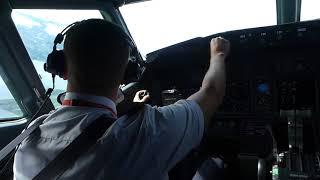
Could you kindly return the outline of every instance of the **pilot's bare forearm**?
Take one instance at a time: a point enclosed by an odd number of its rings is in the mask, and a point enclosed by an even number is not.
[[[218,106],[219,106],[223,98],[225,90],[225,66],[224,62],[225,56],[224,54],[218,54],[211,58],[210,62],[210,66],[203,80],[201,89],[187,99],[194,100],[199,104],[202,109],[204,113],[205,119],[205,124],[208,125],[210,120],[211,120],[213,114],[216,110]]]
[[[210,62],[210,66],[203,80],[201,89],[208,91],[218,97],[218,103],[220,104],[223,98],[225,91],[225,62],[224,64],[225,55],[221,53],[211,58]]]

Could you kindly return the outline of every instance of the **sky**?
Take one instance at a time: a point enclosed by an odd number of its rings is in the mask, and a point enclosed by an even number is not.
[[[272,25],[276,25],[276,0],[152,0],[152,1],[123,6],[120,10],[124,17],[131,33],[140,51],[144,55],[158,49],[186,40],[196,37],[206,36],[221,32],[240,29],[263,26]],[[320,12],[318,9],[320,6],[320,0],[302,0],[302,9],[301,20],[307,20],[320,18]]]
[[[79,21],[86,19],[93,18],[102,18],[102,16],[99,11],[95,10],[37,10],[24,9],[20,10],[13,10],[12,17],[14,21],[15,24],[17,24],[29,27],[38,26],[40,26],[40,24],[28,17],[30,16],[41,19],[45,21],[47,21],[45,31],[46,31],[50,34],[55,35],[62,31],[65,27],[66,26],[74,22]]]
[[[149,52],[186,40],[196,37],[202,36],[206,36],[221,32],[232,30],[276,24],[276,5],[275,0],[240,0],[242,1],[234,0],[153,0],[153,1],[128,5],[121,8],[121,11],[134,38],[140,51],[145,55]]]
[[[307,20],[319,19],[320,17],[320,13],[319,9],[320,5],[320,1],[318,0],[302,0],[301,9],[301,19],[302,21]]]
[[[201,36],[206,36],[221,32],[232,30],[271,25],[276,25],[276,0],[177,0],[152,0],[152,1],[123,6],[120,9],[131,33],[139,49],[143,56],[150,52],[182,41]],[[54,35],[58,33],[67,25],[80,20],[91,18],[101,18],[101,14],[96,10],[14,10],[12,14],[15,23],[21,25],[28,27],[40,26],[40,24],[28,17],[33,16],[47,21],[46,26],[44,30],[48,33]],[[320,0],[302,0],[302,7],[301,20],[307,20],[320,18],[320,12],[317,7],[320,7]],[[51,86],[51,82],[49,74],[43,72],[42,65],[38,61],[34,61],[34,65],[45,82],[45,86]],[[1,78],[0,79],[0,99],[10,96],[10,94]],[[65,82],[61,80],[57,80],[57,87],[65,86]]]

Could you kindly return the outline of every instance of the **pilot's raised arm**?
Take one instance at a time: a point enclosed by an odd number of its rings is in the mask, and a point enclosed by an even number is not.
[[[201,89],[197,92],[189,97],[188,100],[193,100],[197,102],[201,108],[203,112],[205,119],[205,124],[208,126],[213,114],[221,103],[223,99],[225,92],[225,59],[228,54],[230,50],[230,42],[220,37],[211,40],[210,45],[210,51],[211,55],[210,62],[210,66],[203,80]]]
[[[185,100],[181,100],[171,105],[160,107],[152,107],[147,105],[138,119],[142,118],[143,122],[141,128],[152,145],[152,149],[156,155],[154,159],[161,171],[165,172],[169,170],[188,153],[192,149],[200,144],[203,134],[205,125],[207,125],[223,98],[225,89],[225,73],[224,60],[229,51],[229,43],[227,40],[220,38],[216,38],[211,41],[211,53],[210,66],[205,76],[200,90]],[[149,98],[148,94],[145,98]],[[135,99],[139,99],[136,95]],[[143,93],[143,91],[137,93]]]

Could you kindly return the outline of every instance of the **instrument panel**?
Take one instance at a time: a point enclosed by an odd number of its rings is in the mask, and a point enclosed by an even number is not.
[[[267,113],[279,113],[280,108],[283,110],[296,108],[301,109],[310,109],[315,110],[318,108],[319,88],[318,86],[320,81],[314,80],[299,80],[286,80],[276,81],[272,80],[258,79],[259,80],[247,81],[232,81],[226,83],[226,93],[223,102],[218,110],[219,113],[238,114],[247,114],[254,113],[252,114]],[[199,89],[170,89],[162,91],[161,95],[162,99],[162,105],[169,105],[181,99],[185,99],[197,91]]]
[[[317,111],[319,110],[318,87],[320,80],[320,64],[318,52],[320,48],[320,21],[305,22],[235,31],[227,32],[201,38],[197,38],[180,43],[154,52],[147,55],[147,68],[142,77],[142,81],[149,81],[150,89],[157,90],[161,92],[174,89],[174,93],[171,95],[173,99],[185,98],[200,88],[202,80],[209,65],[209,42],[214,37],[221,36],[227,39],[231,42],[231,52],[229,56],[226,60],[226,73],[227,79],[226,94],[223,103],[219,109],[219,113],[237,114],[255,114],[266,113],[275,114],[279,113],[280,109],[301,108],[307,107]],[[165,98],[159,97],[156,104],[168,104]],[[308,89],[303,91],[302,86]],[[157,87],[153,87],[155,83]]]

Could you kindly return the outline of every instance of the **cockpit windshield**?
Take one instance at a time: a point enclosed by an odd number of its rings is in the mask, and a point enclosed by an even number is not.
[[[29,55],[38,73],[43,84],[46,89],[52,86],[52,82],[50,74],[44,71],[43,66],[46,60],[48,54],[52,51],[53,43],[55,36],[60,32],[68,25],[74,22],[79,21],[86,19],[93,18],[102,18],[101,13],[97,10],[61,10],[25,9],[14,9],[12,13],[12,18],[15,24],[24,44]],[[59,105],[56,100],[58,94],[65,91],[67,82],[60,78],[56,78],[56,88],[51,97],[52,101],[56,107]],[[62,45],[58,45],[58,49],[62,49]]]
[[[318,0],[303,0],[301,3],[301,20],[303,21],[307,20],[311,20],[320,19],[320,13],[319,9],[320,5],[320,1]]]
[[[276,12],[276,1],[266,0],[243,0],[239,1],[229,0],[199,0],[195,1],[175,0],[154,0],[151,1],[123,6],[120,10],[125,20],[132,35],[135,40],[140,51],[143,55],[161,48],[183,41],[196,37],[209,35],[220,32],[261,26],[274,25],[277,23]]]

